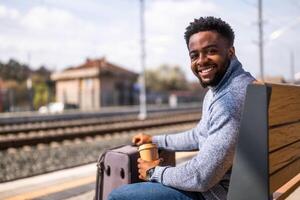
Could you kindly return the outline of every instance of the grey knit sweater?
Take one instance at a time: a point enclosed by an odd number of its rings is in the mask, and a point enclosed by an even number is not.
[[[150,180],[162,183],[164,185],[187,191],[191,191],[202,192],[206,199],[226,199],[226,190],[217,183],[225,180],[229,181],[229,177],[225,174],[231,167],[233,162],[234,152],[237,141],[238,133],[243,105],[244,103],[247,85],[255,80],[249,73],[244,71],[240,62],[235,57],[231,61],[229,66],[224,76],[220,82],[216,87],[211,87],[204,98],[202,114],[202,118],[199,122],[196,127],[188,131],[176,134],[154,136],[153,140],[159,147],[172,150],[181,151],[199,150],[198,154],[184,164],[174,167],[165,167],[157,166]]]

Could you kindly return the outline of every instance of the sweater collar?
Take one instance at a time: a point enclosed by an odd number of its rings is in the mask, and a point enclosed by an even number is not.
[[[226,71],[220,82],[215,86],[213,87],[209,87],[212,91],[214,93],[218,92],[225,84],[226,86],[226,83],[230,78],[232,74],[240,68],[241,68],[241,64],[238,60],[236,56],[234,56],[230,61],[230,63],[226,70]]]

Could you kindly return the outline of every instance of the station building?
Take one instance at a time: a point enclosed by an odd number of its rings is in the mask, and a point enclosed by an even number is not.
[[[51,74],[51,79],[55,81],[56,95],[56,101],[65,103],[66,104],[72,104],[76,105],[81,109],[97,109],[108,106],[132,105],[137,103],[137,95],[134,89],[134,84],[137,82],[138,74],[116,65],[109,62],[104,58],[98,59],[87,59],[86,62],[78,66],[69,68],[61,72]]]

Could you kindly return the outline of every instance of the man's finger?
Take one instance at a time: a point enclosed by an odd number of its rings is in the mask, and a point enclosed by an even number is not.
[[[142,170],[140,169],[139,168],[138,172],[141,176],[142,173]]]
[[[135,135],[132,140],[132,144],[133,142],[134,144],[138,142],[139,138],[138,139]]]
[[[139,158],[138,160],[138,164],[142,165],[145,164],[145,161]]]

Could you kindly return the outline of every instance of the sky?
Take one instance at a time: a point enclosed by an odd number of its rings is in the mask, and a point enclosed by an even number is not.
[[[88,58],[94,59],[104,57],[110,62],[119,65],[136,72],[141,72],[140,21],[140,0],[134,0],[6,0],[0,0],[0,62],[6,62],[12,58],[29,65],[35,69],[43,65],[53,71],[61,71],[67,67],[80,65]],[[203,16],[211,16],[220,17],[231,25],[235,33],[235,44],[236,54],[246,70],[252,73],[255,77],[259,77],[258,24],[258,0],[145,0],[145,21],[146,69],[154,69],[163,64],[180,66],[189,80],[196,80],[191,72],[188,53],[183,36],[185,29],[193,19]],[[296,37],[300,34],[300,0],[263,0],[264,36],[265,47],[264,52],[264,72],[266,76],[282,76],[286,79],[291,79],[291,54],[294,54],[295,71],[300,73],[300,37]]]

